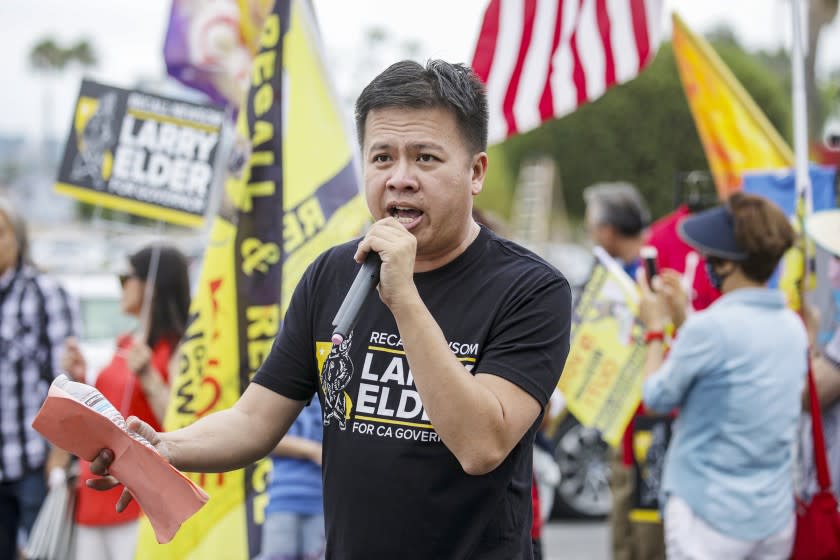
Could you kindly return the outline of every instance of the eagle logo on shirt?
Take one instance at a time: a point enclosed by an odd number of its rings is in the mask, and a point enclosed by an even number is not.
[[[329,426],[334,418],[341,430],[346,430],[346,404],[344,391],[353,376],[353,364],[349,356],[349,352],[352,341],[352,334],[340,344],[332,346],[330,353],[324,365],[321,381],[321,386],[324,396],[324,426]]]

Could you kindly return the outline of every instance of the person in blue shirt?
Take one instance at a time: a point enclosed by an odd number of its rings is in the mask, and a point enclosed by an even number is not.
[[[803,322],[787,305],[781,292],[766,286],[784,252],[794,243],[794,233],[784,213],[771,202],[758,196],[734,193],[724,205],[686,218],[679,226],[681,236],[706,257],[709,277],[723,295],[707,309],[684,318],[668,304],[685,298],[672,293],[680,283],[647,282],[642,272],[639,279],[642,295],[639,315],[646,328],[649,347],[643,396],[645,406],[656,411],[680,410],[664,466],[663,497],[667,558],[716,559],[788,559],[793,543],[795,522],[792,471],[793,451],[807,366],[808,339]],[[663,333],[671,320],[679,329],[666,358]]]
[[[325,533],[321,461],[323,424],[321,407],[318,399],[314,399],[305,407],[272,453],[273,468],[268,492],[269,498],[263,530],[261,560],[319,560],[325,557]]]

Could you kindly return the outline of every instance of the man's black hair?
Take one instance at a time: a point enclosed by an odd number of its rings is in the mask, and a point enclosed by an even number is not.
[[[453,111],[460,131],[472,153],[487,151],[488,111],[484,85],[468,66],[461,64],[454,64],[439,60],[429,60],[425,67],[414,61],[404,60],[391,65],[368,84],[357,99],[355,110],[355,119],[359,144],[363,146],[366,119],[369,111],[386,108],[443,108]]]

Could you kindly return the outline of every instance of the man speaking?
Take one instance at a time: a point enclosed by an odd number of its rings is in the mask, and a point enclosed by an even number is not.
[[[468,67],[432,60],[424,67],[408,60],[390,66],[367,86],[356,102],[356,120],[368,208],[376,221],[363,238],[328,250],[309,267],[297,287],[270,355],[236,405],[174,432],[157,434],[135,419],[129,423],[178,469],[197,472],[219,472],[240,468],[269,454],[310,398],[320,398],[324,412],[323,456],[327,559],[530,559],[532,444],[543,410],[564,366],[569,346],[571,295],[566,278],[536,255],[478,225],[472,218],[473,197],[481,192],[487,168],[487,106],[483,86]],[[368,252],[376,252],[381,260],[378,291],[365,298],[352,331],[332,342],[334,317]],[[104,475],[113,454],[103,449],[93,471]],[[103,489],[117,483],[111,476],[89,483]],[[125,492],[118,508],[130,498]]]

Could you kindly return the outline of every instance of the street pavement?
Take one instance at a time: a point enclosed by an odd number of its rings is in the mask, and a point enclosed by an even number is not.
[[[609,530],[606,521],[579,521],[562,520],[553,521],[543,526],[543,559],[548,560],[609,560]]]

